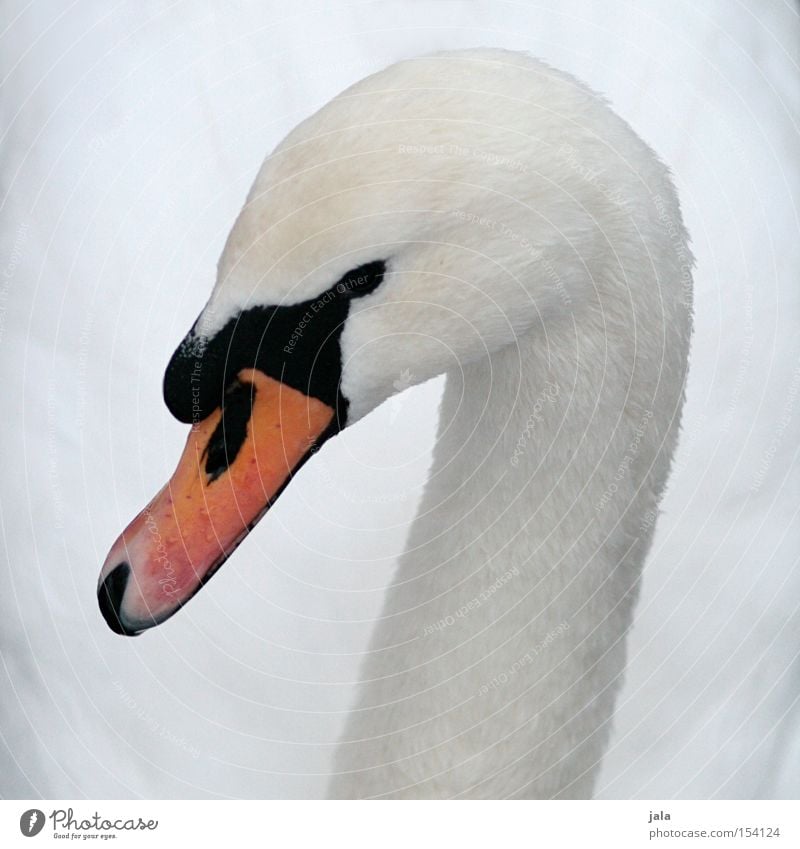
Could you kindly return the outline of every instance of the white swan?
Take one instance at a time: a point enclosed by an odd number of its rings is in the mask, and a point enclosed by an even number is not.
[[[100,575],[100,606],[113,630],[132,635],[164,620],[201,587],[319,444],[396,393],[396,387],[448,373],[431,478],[366,663],[362,693],[338,756],[332,796],[584,797],[591,794],[624,665],[624,640],[678,430],[691,326],[691,260],[674,190],[658,158],[606,104],[573,78],[517,53],[477,49],[403,61],[353,86],[297,127],[265,162],[226,244],[213,296],[166,369],[165,398],[174,415],[194,426],[175,476],[115,543]]]

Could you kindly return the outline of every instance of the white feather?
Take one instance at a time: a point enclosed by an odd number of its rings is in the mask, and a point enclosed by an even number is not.
[[[643,564],[676,439],[684,391],[691,322],[691,258],[674,189],[658,158],[604,102],[577,80],[521,54],[493,49],[444,53],[399,63],[351,87],[294,130],[265,162],[226,245],[215,290],[199,328],[210,334],[241,308],[314,299],[353,266],[386,258],[389,272],[375,293],[356,302],[343,330],[343,389],[354,421],[406,386],[448,373],[432,476],[365,665],[363,690],[338,762],[332,793],[347,796],[589,796],[606,741],[624,666],[624,645]],[[487,589],[511,573],[514,578],[486,597]]]

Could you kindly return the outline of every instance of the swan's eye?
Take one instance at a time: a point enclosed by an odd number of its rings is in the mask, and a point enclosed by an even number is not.
[[[341,278],[334,288],[337,293],[349,297],[360,297],[374,291],[382,283],[386,269],[386,263],[380,259],[360,266],[350,271]]]

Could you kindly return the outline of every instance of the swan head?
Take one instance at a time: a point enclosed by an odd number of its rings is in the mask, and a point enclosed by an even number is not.
[[[167,366],[163,390],[168,409],[193,428],[173,478],[115,542],[101,572],[98,591],[102,613],[115,632],[134,635],[168,618],[204,584],[290,481],[293,473],[329,438],[398,391],[516,342],[521,334],[542,332],[554,322],[569,322],[598,283],[590,271],[608,254],[602,230],[628,218],[628,210],[603,187],[637,182],[629,174],[630,133],[597,98],[575,80],[525,56],[501,51],[466,51],[401,62],[348,89],[292,131],[263,164],[224,249],[213,294]],[[604,180],[586,178],[593,168]]]

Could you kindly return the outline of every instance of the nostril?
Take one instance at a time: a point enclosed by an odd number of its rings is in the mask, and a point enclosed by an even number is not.
[[[121,620],[120,611],[123,597],[130,573],[130,566],[123,561],[109,573],[98,590],[98,601],[101,613],[109,626],[115,633],[128,636],[135,636],[137,632],[126,627]]]
[[[248,383],[241,383],[237,380],[233,386],[227,391],[222,410],[222,416],[205,449],[205,470],[210,483],[219,478],[234,462],[246,438],[256,392],[255,386]]]

